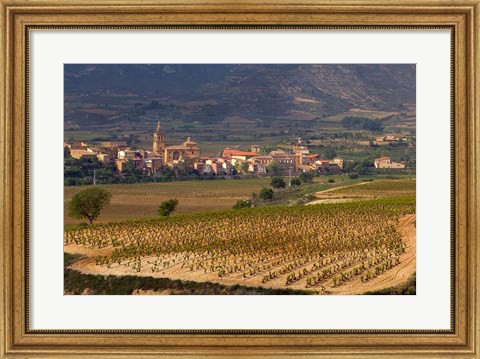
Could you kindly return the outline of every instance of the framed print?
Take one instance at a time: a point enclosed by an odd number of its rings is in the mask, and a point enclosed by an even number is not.
[[[322,1],[249,3],[245,2],[106,2],[2,2],[2,146],[2,310],[1,357],[46,357],[241,356],[372,357],[389,356],[478,357],[478,135],[478,1],[413,3]]]

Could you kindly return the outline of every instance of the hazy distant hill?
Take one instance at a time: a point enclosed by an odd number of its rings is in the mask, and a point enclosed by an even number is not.
[[[109,65],[88,64],[84,65],[65,65],[65,120],[85,126],[98,120],[110,121],[119,116],[133,121],[140,116],[152,115],[172,117],[187,121],[197,121],[201,123],[216,123],[237,116],[247,120],[266,122],[279,118],[298,120],[319,119],[354,109],[400,112],[410,110],[415,107],[416,78],[415,65],[237,65],[233,64],[217,65]]]

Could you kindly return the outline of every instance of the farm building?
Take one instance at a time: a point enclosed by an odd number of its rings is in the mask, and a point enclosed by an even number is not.
[[[393,162],[390,157],[382,157],[374,160],[374,164],[375,168],[386,168],[401,169],[405,168],[405,165],[401,163]]]

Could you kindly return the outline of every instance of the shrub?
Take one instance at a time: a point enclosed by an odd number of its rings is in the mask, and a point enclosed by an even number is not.
[[[238,200],[235,205],[231,208],[236,209],[248,208],[252,206],[252,202],[249,200]]]
[[[287,187],[286,186],[286,184],[282,177],[273,177],[271,181],[271,186],[276,189],[283,188]]]
[[[301,182],[299,178],[293,178],[290,183],[291,186],[297,186],[301,185]]]
[[[303,182],[306,183],[312,183],[313,181],[313,174],[310,172],[303,172],[299,175],[299,179]]]
[[[65,179],[65,186],[73,186],[77,185],[77,180],[74,178],[69,177]]]
[[[158,209],[158,213],[161,217],[162,216],[168,217],[176,208],[179,202],[177,199],[170,199],[161,203]]]
[[[263,187],[265,188],[262,188],[259,194],[259,197],[263,200],[269,200],[273,199],[274,193],[272,189],[270,189]]]

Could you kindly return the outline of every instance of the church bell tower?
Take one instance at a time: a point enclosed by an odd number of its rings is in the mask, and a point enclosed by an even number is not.
[[[158,121],[156,130],[153,137],[153,152],[158,153],[162,152],[164,150],[165,146],[165,136],[160,124]]]

